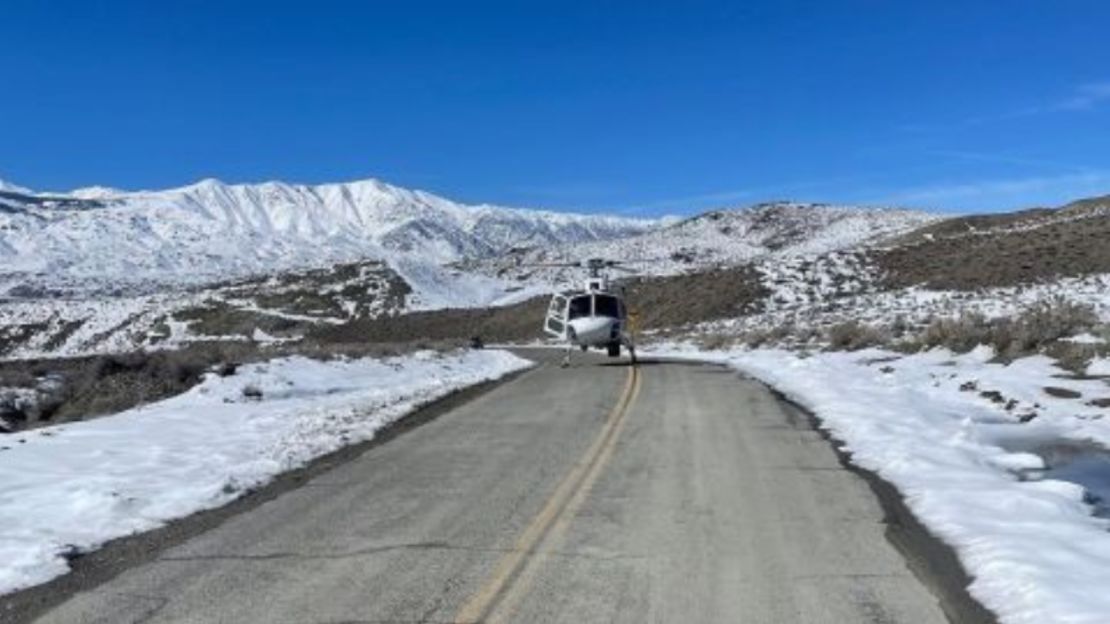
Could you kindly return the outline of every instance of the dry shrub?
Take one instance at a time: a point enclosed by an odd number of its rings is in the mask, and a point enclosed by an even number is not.
[[[1092,306],[1073,302],[1061,297],[1035,302],[1015,316],[988,320],[979,312],[966,312],[955,318],[947,319],[935,319],[915,338],[900,345],[906,350],[930,349],[943,346],[957,353],[967,352],[979,345],[990,345],[1001,358],[1010,359],[1040,352],[1060,344],[1060,339],[1095,329],[1100,321]]]
[[[18,423],[26,422],[31,416],[34,406],[32,402],[28,401],[26,397],[20,396],[12,392],[6,392],[0,391],[0,427],[6,424],[5,429],[11,429]]]
[[[821,332],[810,325],[800,326],[791,320],[770,328],[750,330],[742,333],[739,338],[741,342],[753,348],[781,346],[791,344],[807,343],[816,338],[820,337]]]
[[[36,373],[31,367],[23,366],[18,366],[6,365],[0,368],[0,388],[30,388],[37,385]]]
[[[738,337],[739,342],[751,348],[760,348],[766,346],[774,346],[780,341],[782,337],[777,335],[776,329],[755,329],[742,332]]]
[[[343,343],[314,341],[289,342],[262,349],[255,343],[222,341],[192,343],[178,350],[142,351],[77,358],[0,363],[0,386],[39,388],[38,398],[32,406],[0,401],[0,414],[21,427],[30,427],[49,422],[60,422],[119,412],[147,402],[160,400],[184,392],[194,386],[209,372],[224,377],[235,374],[241,365],[283,356],[298,355],[321,360],[368,357],[382,358],[396,356],[422,349],[444,351],[464,347],[466,340],[420,340],[386,343],[375,343],[363,341]],[[56,381],[44,385],[40,379],[45,376]]]
[[[916,341],[923,349],[930,349],[938,347],[945,347],[957,353],[961,353],[969,351],[980,344],[987,344],[991,342],[991,326],[987,319],[981,314],[977,312],[970,312],[951,319],[935,319],[928,324]]]
[[[889,329],[892,338],[900,339],[906,336],[911,331],[912,326],[909,320],[902,314],[898,314],[890,324]]]
[[[1059,341],[1046,348],[1045,353],[1055,359],[1058,366],[1078,375],[1084,374],[1091,360],[1097,357],[1103,357],[1107,355],[1106,345],[1079,344],[1068,342]]]
[[[847,350],[851,351],[886,344],[889,340],[889,335],[884,329],[852,320],[839,323],[832,326],[827,330],[826,337],[829,350]]]
[[[712,333],[704,333],[698,336],[695,342],[702,350],[725,350],[735,345],[737,337],[735,336],[717,332]]]
[[[207,371],[228,374],[240,363],[260,358],[253,346],[236,343],[198,343],[176,351],[136,352],[89,357],[69,364],[59,377],[60,381],[41,396],[34,420],[70,420],[125,410],[140,404],[165,398],[184,392],[198,383]]]
[[[1099,321],[1097,314],[1092,306],[1069,301],[1062,297],[1056,297],[1052,299],[1038,302],[1029,307],[1011,320],[1003,319],[996,323],[992,342],[998,353],[1013,357],[1038,352],[1063,338],[1089,331],[1098,325]]]
[[[329,342],[309,339],[278,350],[279,352],[302,355],[310,358],[324,360],[340,358],[361,358],[365,357],[382,358],[394,357],[421,350],[431,350],[441,352],[451,351],[469,346],[471,341],[462,339],[428,340],[418,340],[402,342]]]

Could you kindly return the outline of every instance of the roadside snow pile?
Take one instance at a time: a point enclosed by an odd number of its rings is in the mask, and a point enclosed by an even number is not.
[[[899,488],[913,512],[933,533],[954,547],[974,580],[969,591],[1006,623],[1105,622],[1110,609],[1106,580],[1110,575],[1110,521],[1095,516],[1090,495],[1078,484],[1052,478],[1040,455],[1029,452],[1060,443],[1110,448],[1110,420],[1106,400],[1110,391],[1105,379],[1068,376],[1044,356],[1029,357],[1006,365],[990,362],[994,354],[985,347],[960,356],[941,350],[908,356],[879,350],[814,354],[806,357],[788,351],[764,350],[705,353],[675,347],[660,354],[724,362],[775,387],[816,414],[833,436],[843,441],[855,464],[873,471]],[[1090,367],[1103,373],[1105,360]]]
[[[529,362],[504,351],[474,351],[443,355],[427,351],[397,358],[323,361],[294,357],[245,366],[230,377],[211,376],[188,392],[168,400],[91,421],[39,429],[0,439],[0,594],[40,583],[67,572],[66,554],[91,550],[111,539],[158,526],[171,519],[222,505],[275,476],[343,446],[373,438],[378,430],[420,406],[460,388],[496,378],[529,366]]]

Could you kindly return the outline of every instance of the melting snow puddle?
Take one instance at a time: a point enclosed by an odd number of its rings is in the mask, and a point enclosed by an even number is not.
[[[1092,505],[1095,516],[1110,518],[1110,451],[1092,443],[1065,441],[1056,441],[1027,449],[1043,459],[1045,468],[1041,469],[1025,469],[1017,472],[1021,477],[1028,480],[1052,479],[1070,482],[1082,486],[1086,491],[1086,501]]]

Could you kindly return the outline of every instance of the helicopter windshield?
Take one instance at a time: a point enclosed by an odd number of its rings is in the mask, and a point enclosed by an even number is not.
[[[610,295],[594,295],[594,315],[598,316],[614,318],[620,318],[619,305],[618,298]]]
[[[591,315],[591,298],[588,294],[572,298],[569,303],[567,316],[569,320],[583,317],[587,317]]]

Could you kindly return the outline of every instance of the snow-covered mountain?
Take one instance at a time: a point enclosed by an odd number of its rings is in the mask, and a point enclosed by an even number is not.
[[[29,189],[13,184],[2,179],[0,179],[0,192],[19,193],[28,194],[32,192]]]
[[[404,254],[437,263],[488,256],[516,247],[589,242],[640,234],[658,227],[658,221],[516,209],[485,205],[463,205],[428,193],[404,189],[373,180],[311,186],[272,182],[248,185],[228,185],[213,179],[171,190],[127,192],[97,186],[64,194],[33,193],[7,184],[0,191],[0,295],[18,283],[41,287],[57,286],[66,291],[146,284],[195,284],[235,277],[368,259],[388,259]]]
[[[665,275],[743,263],[813,255],[876,244],[940,219],[938,215],[917,211],[775,201],[746,208],[713,211],[633,236],[610,240],[597,240],[526,250],[504,257],[474,262],[481,271],[506,276],[531,275],[562,283],[568,271],[560,269],[538,269],[529,265],[597,257],[632,261],[648,260],[635,267],[643,274]]]

